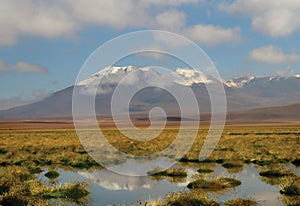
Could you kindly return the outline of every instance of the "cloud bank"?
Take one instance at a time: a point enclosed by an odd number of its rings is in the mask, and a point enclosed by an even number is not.
[[[26,35],[47,38],[74,38],[83,27],[90,26],[107,26],[118,30],[127,28],[150,29],[161,29],[181,33],[200,43],[212,45],[235,41],[240,39],[239,28],[225,28],[215,25],[208,25],[202,24],[191,26],[185,26],[187,14],[178,10],[178,7],[188,4],[203,3],[203,1],[197,0],[167,0],[163,1],[157,0],[143,0],[139,1],[131,0],[91,0],[87,2],[80,0],[54,0],[50,1],[42,0],[2,0],[0,7],[0,46],[10,46],[18,43],[18,37]]]
[[[48,72],[47,68],[44,67],[40,65],[36,64],[34,64],[22,61],[19,61],[12,65],[9,65],[4,62],[5,61],[0,60],[0,72],[15,71],[19,72],[32,73],[46,73]]]
[[[281,48],[273,46],[274,45],[268,45],[270,46],[265,46],[253,49],[249,54],[249,56],[250,60],[261,63],[270,64],[281,64],[295,62],[300,62],[300,54],[290,53],[284,53]]]
[[[273,37],[287,36],[299,30],[300,30],[300,1],[296,0],[262,0],[264,1],[256,0],[237,0],[232,3],[219,5],[220,9],[228,12],[234,14],[238,14],[245,15],[251,18],[252,26],[253,29],[259,32],[267,35]]]

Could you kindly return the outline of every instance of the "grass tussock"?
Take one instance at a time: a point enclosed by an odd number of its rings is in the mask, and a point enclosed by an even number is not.
[[[4,206],[27,206],[29,202],[21,195],[15,194],[13,195],[5,195],[0,202],[1,205]]]
[[[230,200],[226,202],[225,203],[226,206],[252,206],[257,205],[257,202],[254,200],[249,199],[245,199],[237,198],[239,199]]]
[[[90,193],[86,190],[87,184],[85,183],[75,183],[71,184],[65,185],[59,187],[55,187],[50,189],[47,189],[43,191],[39,194],[39,196],[46,199],[59,198],[75,201],[77,201],[87,196]]]
[[[283,185],[281,186],[280,193],[288,196],[298,196],[299,198],[300,194],[300,177],[297,178],[293,179],[292,179],[288,181]],[[300,203],[300,200],[299,201]]]
[[[15,167],[6,168],[0,172],[0,205],[6,206],[13,205],[49,205],[48,200],[52,198],[58,198],[64,200],[79,202],[85,200],[85,198],[89,193],[87,190],[87,183],[72,183],[65,185],[57,186],[53,187],[47,186],[36,180],[34,176],[29,169],[23,167],[19,167],[15,166]],[[57,176],[56,171],[49,171],[47,174],[52,177]]]
[[[8,151],[8,150],[1,148],[0,149],[0,155],[3,155],[7,153]]]
[[[213,200],[208,199],[205,195],[200,193],[194,192],[188,192],[190,193],[184,192],[178,192],[174,193],[170,193],[167,195],[167,199],[165,204],[162,205],[171,206],[191,206],[195,205],[214,206],[219,206],[219,203],[218,203]]]
[[[234,178],[226,177],[218,177],[216,178],[211,180],[207,180],[203,178],[198,179],[189,183],[187,186],[190,189],[195,189],[212,190],[220,190],[228,188],[235,187],[241,185],[241,181],[238,180]]]
[[[300,166],[300,158],[298,159],[296,159],[292,161],[292,165],[293,164],[296,166]]]
[[[295,176],[295,174],[289,170],[284,169],[280,168],[268,168],[270,169],[266,169],[260,172],[259,173],[260,176],[272,178],[277,178],[289,176]]]
[[[205,168],[200,168],[196,171],[199,173],[212,173],[214,170],[213,169]]]
[[[232,162],[229,162],[222,164],[222,168],[223,167],[228,169],[237,168],[243,167],[243,164],[236,163]]]
[[[184,168],[170,168],[166,170],[162,171],[158,168],[148,172],[149,175],[152,176],[161,176],[178,177],[186,177],[187,175],[186,169]]]
[[[55,178],[59,177],[59,173],[58,172],[54,170],[52,170],[48,171],[45,175],[47,178],[52,179],[57,179]]]

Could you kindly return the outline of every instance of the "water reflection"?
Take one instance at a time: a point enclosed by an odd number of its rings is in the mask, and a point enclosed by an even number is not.
[[[148,177],[138,177],[126,176],[114,173],[108,170],[95,170],[91,172],[87,171],[81,171],[77,173],[86,179],[87,179],[97,184],[105,189],[113,191],[118,190],[125,190],[132,191],[140,189],[149,189],[153,188],[155,184],[157,184],[158,183],[153,181]]]
[[[219,194],[211,194],[210,197],[217,199],[221,204],[231,199],[236,199],[237,197],[246,198],[251,198],[256,200],[259,204],[268,206],[268,205],[272,206],[277,205],[282,205],[282,202],[280,198],[279,188],[275,186],[270,185],[262,181],[261,180],[259,174],[259,170],[252,165],[245,165],[244,170],[238,173],[234,174],[235,178],[239,179],[242,183],[241,185],[233,190],[223,193]],[[233,175],[228,173],[225,169],[218,165],[215,169],[214,175],[222,175],[233,176]]]
[[[89,183],[89,188],[88,188],[91,193],[88,197],[90,205],[104,206],[109,205],[130,205],[138,200],[144,200],[160,198],[164,197],[168,192],[173,192],[186,189],[188,182],[185,178],[183,182],[178,183],[174,183],[165,178],[159,181],[151,178],[147,176],[141,177],[132,177],[116,174],[108,170],[82,170],[77,172],[58,169],[60,175],[54,182],[45,177],[44,175],[47,171],[46,170],[42,173],[37,176],[37,179],[43,182],[43,183],[51,185],[56,184],[56,185],[79,181],[85,181]],[[188,170],[192,171],[191,169]]]
[[[132,177],[119,175],[107,170],[92,170],[68,171],[60,169],[57,170],[60,174],[54,184],[64,184],[69,182],[86,181],[90,184],[89,189],[91,193],[88,197],[90,205],[123,205],[130,205],[138,200],[147,200],[150,198],[164,198],[168,192],[173,192],[187,190],[187,184],[192,181],[193,175],[197,174],[197,169],[203,165],[200,164],[191,166],[187,165],[185,166],[181,164],[180,167],[187,167],[187,177],[178,179],[179,178],[164,177],[156,178],[146,176],[142,177]],[[243,183],[239,186],[230,190],[226,190],[216,193],[208,193],[209,197],[214,199],[223,205],[228,200],[239,198],[251,198],[256,200],[261,205],[283,205],[278,185],[273,186],[261,180],[258,169],[254,165],[250,164],[244,166],[243,170],[233,174],[226,169],[219,165],[215,166],[213,173],[203,174],[208,177],[211,176],[225,176],[234,177],[238,179]],[[38,179],[47,184],[53,184],[43,175],[48,171],[45,171],[37,176]],[[299,168],[295,168],[295,173],[299,174]]]
[[[286,165],[286,169],[290,169],[292,171],[297,175],[299,176],[300,174],[300,167],[296,167],[295,165],[291,164],[287,166]]]

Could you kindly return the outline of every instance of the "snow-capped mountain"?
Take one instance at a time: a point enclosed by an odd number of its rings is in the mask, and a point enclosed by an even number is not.
[[[177,86],[179,93],[183,87],[190,87],[193,91],[199,103],[199,108],[202,113],[209,113],[210,109],[210,99],[205,85],[210,84],[223,84],[226,93],[228,109],[230,111],[237,111],[263,107],[280,106],[298,103],[300,102],[300,74],[287,77],[276,76],[270,77],[253,77],[255,76],[234,78],[228,81],[221,80],[205,74],[199,71],[185,68],[176,68],[173,72],[167,73],[151,67],[138,68],[133,66],[126,66],[122,67],[107,67],[72,86],[54,93],[48,97],[38,102],[31,104],[14,108],[4,111],[0,111],[0,118],[20,118],[63,117],[72,117],[72,96],[74,87],[82,89],[84,95],[94,94],[96,88],[96,111],[98,115],[106,115],[110,114],[110,104],[113,93],[118,83],[129,85],[136,85],[148,82],[152,82],[170,87]],[[153,88],[147,88],[138,92],[131,101],[130,111],[134,113],[146,113],[153,107],[159,107],[166,108],[170,113],[174,112],[178,112],[178,105],[175,98],[169,93],[161,89]],[[125,76],[127,81],[123,81]],[[98,84],[101,79],[101,85]]]
[[[81,93],[86,94],[94,94],[95,92],[98,94],[109,94],[113,92],[117,85],[136,87],[137,88],[147,84],[152,85],[163,88],[168,87],[168,88],[172,87],[179,86],[189,87],[194,85],[198,85],[217,84],[217,83],[222,84],[223,80],[220,81],[213,77],[205,74],[199,71],[186,68],[178,68],[173,71],[161,71],[151,67],[147,67],[139,68],[132,66],[127,66],[125,67],[107,67],[100,71],[83,80],[78,82],[76,86],[81,88]],[[158,96],[153,94],[149,96]]]
[[[242,88],[252,83],[254,84],[263,80],[266,84],[269,81],[276,81],[288,79],[293,78],[300,78],[300,74],[287,77],[280,76],[260,77],[251,76],[245,77],[237,77],[227,81],[223,80],[219,80],[216,78],[206,74],[200,71],[187,68],[177,68],[169,74],[167,76],[173,78],[173,83],[180,84],[186,86],[191,86],[197,84],[209,84],[218,83],[222,82],[225,86],[232,88]],[[131,78],[135,77],[141,81],[148,81],[153,79],[162,81],[166,78],[166,74],[162,74],[154,69],[150,67],[145,67],[139,68],[132,66],[126,66],[122,67],[110,66],[92,75],[88,78],[79,82],[76,86],[85,86],[83,87],[95,86],[99,84],[99,79],[101,78],[101,85],[108,84],[113,85],[119,83],[121,79],[125,76],[130,73],[135,73]],[[122,83],[132,84],[137,82],[131,82],[127,81]],[[132,81],[135,79],[131,79]]]
[[[169,74],[161,73],[150,67],[145,67],[139,68],[132,66],[118,67],[114,66],[110,66],[105,68],[102,70],[92,75],[88,78],[79,82],[76,86],[89,86],[99,84],[99,80],[101,77],[101,84],[115,84],[119,83],[121,79],[125,76],[130,73],[135,73],[133,76],[137,78],[144,78],[143,81],[153,80],[151,79],[155,78],[158,80],[165,80],[162,78],[170,77],[168,78],[173,78],[175,82],[182,85],[189,86],[200,83],[207,84],[212,83],[217,81],[216,79],[197,70],[190,69],[186,68],[177,68],[172,72],[171,70]],[[131,81],[126,83],[131,84]]]
[[[296,74],[298,75],[288,76],[278,76],[260,77],[251,76],[247,77],[237,77],[225,82],[224,84],[229,87],[236,88],[242,88],[252,83],[255,84],[259,83],[257,82],[262,82],[265,84],[266,84],[277,81],[288,80],[298,78],[300,78],[300,74]]]

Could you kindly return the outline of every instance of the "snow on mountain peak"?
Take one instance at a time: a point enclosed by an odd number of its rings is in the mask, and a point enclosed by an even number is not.
[[[238,88],[240,88],[249,83],[257,77],[251,76],[249,77],[240,77],[234,78],[230,80],[225,82],[224,84],[229,87]]]
[[[144,78],[151,78],[160,76],[161,74],[151,67],[147,67],[139,68],[132,66],[128,66],[120,67],[110,66],[105,68],[94,74],[88,78],[79,82],[76,86],[96,86],[99,82],[98,83],[99,78],[102,78],[102,83],[106,83],[111,84],[118,83],[124,76],[130,72],[140,72]],[[191,69],[185,68],[178,68],[174,70],[174,82],[181,85],[190,86],[194,84],[204,83],[205,84],[214,82],[213,78],[206,75],[199,71]],[[161,77],[163,78],[163,74]]]
[[[137,70],[139,69],[133,66],[127,66],[121,67],[113,66],[109,66],[107,67],[106,67],[93,75],[91,76],[98,76],[99,78],[99,75],[105,75],[121,73],[125,73],[130,72],[136,70]]]
[[[197,75],[202,74],[202,72],[190,69],[184,68],[176,68],[175,70],[175,74],[176,73],[178,74],[186,77],[189,78],[195,77],[195,75],[199,76]]]
[[[296,74],[298,75],[294,75],[294,77],[299,78],[300,78],[300,74]]]
[[[205,84],[211,83],[213,82],[212,78],[211,78],[204,74],[200,71],[195,70],[186,68],[177,68],[176,70],[175,68],[175,73],[181,77],[182,77],[184,81],[178,80],[180,81],[176,80],[174,81],[178,83],[178,84],[182,84],[186,86],[190,86],[194,84],[204,83]]]
[[[116,83],[119,79],[120,81],[120,77],[125,75],[126,73],[139,70],[137,68],[133,66],[129,66],[119,67],[113,66],[109,66],[92,75],[88,78],[77,83],[77,86],[84,86],[93,85],[97,83],[99,78],[106,77],[110,76],[111,83]]]

